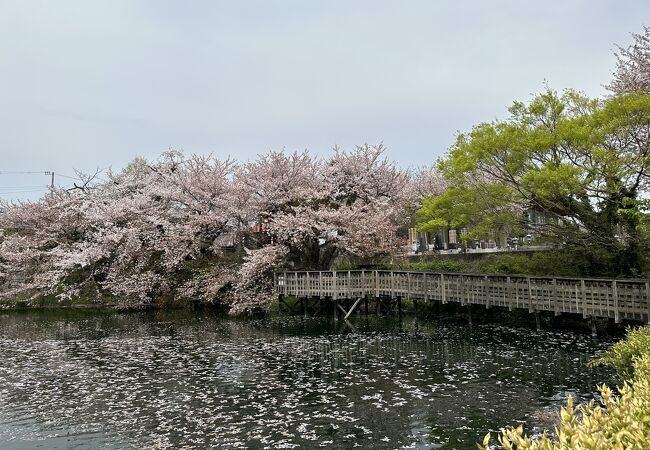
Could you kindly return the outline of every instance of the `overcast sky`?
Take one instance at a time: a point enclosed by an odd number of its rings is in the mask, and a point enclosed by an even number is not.
[[[404,167],[429,164],[446,151],[457,132],[469,129],[473,124],[506,116],[506,108],[514,99],[527,100],[547,83],[554,89],[577,88],[592,96],[601,96],[615,66],[614,43],[630,44],[630,35],[650,22],[650,1],[567,0],[547,1],[343,1],[235,0],[227,1],[99,0],[0,0],[0,171],[52,171],[73,176],[73,168],[89,171],[97,167],[119,169],[137,155],[153,159],[170,146],[191,153],[213,153],[245,160],[271,149],[309,150],[325,156],[336,143],[346,149],[357,143],[384,141],[390,156]],[[0,175],[0,198],[33,198],[43,191],[26,192],[29,186],[43,187],[50,179],[44,175],[5,175]],[[57,177],[57,184],[67,185],[71,180]]]

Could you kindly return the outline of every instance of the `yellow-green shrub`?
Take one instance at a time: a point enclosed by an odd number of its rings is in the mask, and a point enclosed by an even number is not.
[[[591,364],[600,365],[607,365],[613,367],[617,372],[620,378],[625,380],[630,379],[634,376],[634,362],[644,354],[650,354],[650,326],[646,326],[633,329],[629,328],[625,339],[616,343],[606,351],[600,354],[598,358]]]
[[[498,440],[505,450],[624,450],[650,450],[650,354],[649,349],[641,356],[634,359],[633,368],[634,378],[625,382],[615,395],[606,384],[599,387],[601,398],[599,404],[593,400],[587,404],[574,407],[572,398],[568,399],[567,406],[560,409],[560,421],[555,430],[555,436],[551,437],[545,434],[538,438],[532,439],[524,434],[523,427],[510,427],[500,431]],[[489,432],[482,444],[478,445],[479,449],[488,450],[490,437]]]

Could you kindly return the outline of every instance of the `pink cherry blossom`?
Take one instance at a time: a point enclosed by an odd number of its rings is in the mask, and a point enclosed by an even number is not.
[[[376,257],[393,253],[404,244],[398,232],[411,220],[422,196],[438,193],[445,185],[434,168],[419,169],[411,174],[386,158],[384,145],[363,145],[346,151],[336,148],[329,158],[317,158],[306,152],[270,152],[242,165],[229,158],[195,155],[188,157],[173,149],[163,153],[156,162],[136,159],[120,172],[89,175],[70,189],[53,189],[39,201],[11,204],[0,218],[0,298],[35,299],[49,293],[63,301],[83,295],[87,300],[108,301],[126,307],[152,304],[160,300],[228,303],[235,312],[264,309],[272,297],[272,273],[279,268],[328,269],[339,256]]]

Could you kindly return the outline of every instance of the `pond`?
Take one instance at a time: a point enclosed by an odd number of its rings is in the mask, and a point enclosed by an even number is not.
[[[424,321],[407,318],[401,321],[359,318],[349,322],[287,318],[252,320],[231,319],[213,314],[179,311],[126,313],[62,310],[0,313],[0,448],[9,449],[290,448],[414,448],[473,449],[486,432],[510,424],[523,423],[531,434],[553,426],[553,412],[571,395],[583,400],[593,397],[596,383],[615,382],[610,370],[585,366],[595,353],[611,344],[611,339],[594,340],[587,334],[528,330],[491,325],[469,327],[465,322],[451,318]]]

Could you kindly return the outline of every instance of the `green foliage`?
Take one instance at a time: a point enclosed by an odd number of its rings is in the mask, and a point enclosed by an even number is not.
[[[614,346],[608,355],[601,357],[602,362],[612,365],[622,374],[629,377],[615,393],[612,389],[605,385],[599,386],[600,402],[592,401],[584,405],[573,407],[573,399],[569,398],[566,406],[560,410],[560,420],[553,437],[544,434],[539,438],[533,439],[525,435],[522,426],[502,429],[497,440],[505,450],[575,450],[589,449],[593,450],[634,449],[642,450],[650,448],[650,349],[647,345],[650,341],[650,327],[645,327],[641,329],[629,332],[626,340]],[[477,447],[482,450],[489,450],[490,434]]]
[[[346,261],[336,264],[333,270],[340,271],[353,270],[357,270],[360,268],[358,263],[353,262],[349,261]]]
[[[124,173],[135,172],[140,171],[145,169],[149,162],[145,158],[137,156],[129,162],[122,172]]]
[[[453,260],[448,258],[432,259],[393,264],[384,264],[381,268],[389,270],[416,270],[427,271],[450,272],[468,272],[470,266],[466,261],[458,260]]]
[[[650,175],[650,95],[631,94],[600,101],[589,99],[574,91],[568,91],[561,95],[549,90],[537,96],[528,104],[517,102],[510,108],[509,120],[478,124],[469,132],[461,134],[439,166],[447,181],[449,188],[441,194],[424,200],[418,215],[418,226],[423,232],[443,228],[467,228],[464,239],[486,237],[495,232],[518,236],[525,225],[524,211],[529,208],[543,212],[547,220],[542,232],[546,241],[587,249],[598,247],[621,259],[621,266],[629,276],[636,269],[642,253],[638,245],[643,239],[647,240],[648,215],[647,202],[642,199],[648,189],[647,180]]]
[[[423,231],[436,231],[443,228],[459,228],[472,225],[471,229],[464,234],[464,238],[471,239],[487,237],[495,231],[499,231],[505,227],[513,229],[521,218],[521,215],[501,206],[502,199],[512,197],[506,186],[497,184],[490,184],[477,188],[449,188],[438,196],[423,199],[423,207],[418,212],[418,230]]]
[[[634,329],[628,329],[626,339],[615,344],[610,348],[599,355],[597,359],[591,363],[595,365],[605,365],[610,366],[616,370],[621,379],[631,379],[635,374],[634,370],[636,361],[646,354],[650,354],[650,326],[646,326]]]
[[[494,274],[521,274],[547,276],[583,277],[592,276],[613,277],[619,275],[619,262],[615,256],[599,248],[588,249],[576,248],[563,248],[563,249],[524,253],[500,253],[477,255],[452,255],[391,264],[384,264],[381,268],[390,269],[416,270]]]
[[[268,311],[269,316],[279,316],[286,313],[287,308],[296,309],[300,300],[296,297],[292,296],[287,296],[283,298],[285,305],[280,305],[279,299],[275,299],[269,304]]]

